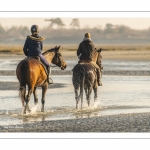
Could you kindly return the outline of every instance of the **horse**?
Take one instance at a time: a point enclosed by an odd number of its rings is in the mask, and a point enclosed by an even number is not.
[[[30,59],[30,57],[23,60],[17,65],[16,72],[17,79],[19,80],[20,85],[19,94],[21,98],[22,102],[22,107],[24,108],[23,113],[23,114],[27,114],[26,113],[27,108],[29,112],[31,112],[28,102],[29,104],[31,94],[33,93],[34,97],[34,102],[35,106],[38,102],[38,100],[36,90],[37,87],[42,87],[42,97],[41,101],[42,105],[41,112],[44,112],[45,96],[47,89],[48,89],[47,74],[46,70],[44,66],[40,61],[36,59],[31,57]],[[60,46],[53,48],[52,48],[42,53],[43,55],[49,63],[49,64],[52,63],[61,68],[61,70],[65,70],[67,66],[66,63],[63,58],[61,53],[59,52]],[[26,84],[28,87],[28,92],[26,96],[26,93]]]
[[[86,96],[86,101],[87,99],[88,106],[90,106],[90,101],[91,97],[92,89],[94,90],[94,103],[97,99],[97,90],[98,86],[97,79],[96,69],[89,63],[77,63],[72,70],[73,72],[72,81],[72,85],[73,83],[74,88],[76,103],[76,109],[79,109],[79,107],[78,105],[81,98],[81,110],[83,106],[83,88],[84,88]],[[93,54],[92,61],[94,61],[99,67],[103,67],[101,65],[101,59],[102,57],[100,53],[102,49],[100,48],[99,50],[95,50],[95,53]],[[80,95],[79,92],[79,88],[80,90]]]

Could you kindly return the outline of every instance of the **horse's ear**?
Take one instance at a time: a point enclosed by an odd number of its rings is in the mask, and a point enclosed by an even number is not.
[[[60,47],[59,45],[57,48],[57,53],[59,51]]]
[[[57,49],[57,46],[54,48]]]
[[[100,53],[102,50],[102,48],[101,48],[98,50],[96,51]]]

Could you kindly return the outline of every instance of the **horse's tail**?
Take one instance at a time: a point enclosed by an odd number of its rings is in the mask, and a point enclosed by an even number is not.
[[[80,70],[80,92],[81,104],[81,108],[82,110],[83,102],[83,91],[84,87],[85,75],[85,70],[83,66]]]
[[[23,108],[24,106],[24,104],[26,92],[26,74],[27,66],[26,61],[24,61],[21,66],[20,71],[20,82],[19,95],[21,97]]]

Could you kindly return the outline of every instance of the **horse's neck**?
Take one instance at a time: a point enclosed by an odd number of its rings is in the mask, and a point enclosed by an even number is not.
[[[44,55],[44,56],[50,65],[50,63],[51,63],[53,58],[55,54],[55,52],[50,52]]]
[[[96,63],[97,62],[98,54],[99,53],[95,53],[93,56],[93,57],[92,61]]]

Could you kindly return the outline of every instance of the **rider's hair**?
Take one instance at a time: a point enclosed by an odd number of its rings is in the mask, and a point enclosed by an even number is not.
[[[90,33],[85,33],[85,37],[87,38],[90,38],[90,36],[91,38]]]

